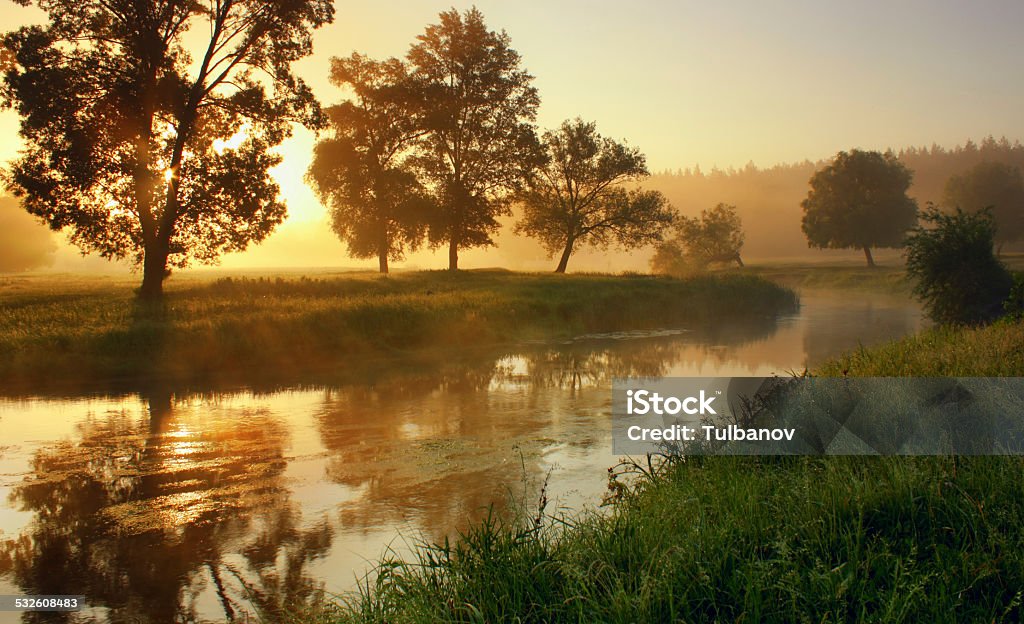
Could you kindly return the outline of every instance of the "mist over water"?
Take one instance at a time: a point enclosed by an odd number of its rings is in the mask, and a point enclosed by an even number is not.
[[[314,588],[348,591],[389,546],[403,554],[419,539],[440,540],[480,517],[489,506],[535,505],[537,489],[548,473],[553,508],[580,509],[597,505],[606,487],[607,469],[615,463],[610,437],[611,378],[618,376],[786,375],[851,348],[914,332],[923,326],[919,309],[904,299],[807,291],[797,314],[749,323],[590,335],[559,343],[524,345],[511,351],[467,353],[435,367],[393,365],[369,370],[357,380],[325,387],[187,394],[165,389],[109,397],[11,398],[0,403],[0,593],[84,593],[96,608],[69,621],[119,621],[130,614],[141,622],[162,622],[177,617],[216,621],[259,607],[267,610],[306,598]]]

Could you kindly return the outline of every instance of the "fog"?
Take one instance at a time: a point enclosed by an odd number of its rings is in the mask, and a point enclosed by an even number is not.
[[[58,246],[54,235],[45,225],[22,209],[18,200],[8,196],[1,196],[0,201],[0,272],[15,272],[50,267],[54,263]]]

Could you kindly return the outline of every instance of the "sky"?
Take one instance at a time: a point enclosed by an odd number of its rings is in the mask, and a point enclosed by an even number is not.
[[[359,52],[378,58],[404,55],[417,36],[445,9],[479,7],[491,29],[506,30],[542,96],[538,124],[544,130],[576,116],[596,122],[599,132],[637,147],[646,154],[652,172],[700,165],[703,170],[825,159],[846,148],[880,149],[938,144],[949,147],[989,135],[1024,140],[1024,39],[1018,33],[1024,21],[1024,3],[1017,1],[906,0],[824,1],[663,1],[547,0],[436,2],[427,0],[337,1],[335,23],[316,33],[314,55],[297,63],[296,69],[326,105],[336,102],[343,94],[327,82],[329,58]],[[286,159],[275,173],[291,214],[281,233],[322,225],[325,211],[302,181],[315,136],[301,129],[281,149]],[[0,112],[0,160],[7,161],[17,153],[17,117],[9,110]],[[37,20],[39,12],[0,0],[0,22],[9,28]],[[261,262],[259,249],[245,253],[248,262]],[[345,254],[340,242],[329,254]]]

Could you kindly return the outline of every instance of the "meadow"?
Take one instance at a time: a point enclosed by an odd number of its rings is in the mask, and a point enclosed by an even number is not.
[[[587,333],[686,326],[714,319],[749,319],[794,310],[799,301],[793,291],[752,275],[726,274],[679,279],[634,275],[573,275],[527,274],[494,270],[484,271],[396,273],[389,277],[360,273],[277,276],[196,277],[172,280],[164,303],[154,306],[138,302],[131,283],[110,279],[82,279],[72,282],[60,277],[37,276],[0,278],[0,377],[10,389],[140,382],[158,378],[162,383],[200,389],[270,380],[284,384],[310,381],[318,372],[360,364],[370,359],[432,351],[440,353],[534,341],[557,340]]]

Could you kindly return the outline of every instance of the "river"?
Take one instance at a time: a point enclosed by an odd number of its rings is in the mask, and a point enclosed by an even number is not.
[[[241,619],[258,605],[271,608],[299,599],[320,586],[332,593],[350,591],[385,552],[406,553],[415,543],[454,534],[492,505],[536,507],[539,485],[547,481],[548,513],[597,506],[607,485],[607,469],[615,463],[610,437],[611,378],[618,376],[758,376],[799,372],[843,351],[912,333],[924,326],[919,307],[903,298],[807,291],[798,313],[750,324],[585,336],[570,341],[445,356],[426,365],[414,360],[373,365],[345,383],[255,391],[243,389],[201,394],[165,390],[93,396],[25,396],[0,398],[0,594],[83,594],[91,607],[80,613],[24,621],[99,622],[190,622]],[[0,622],[20,622],[18,614],[0,612]]]

